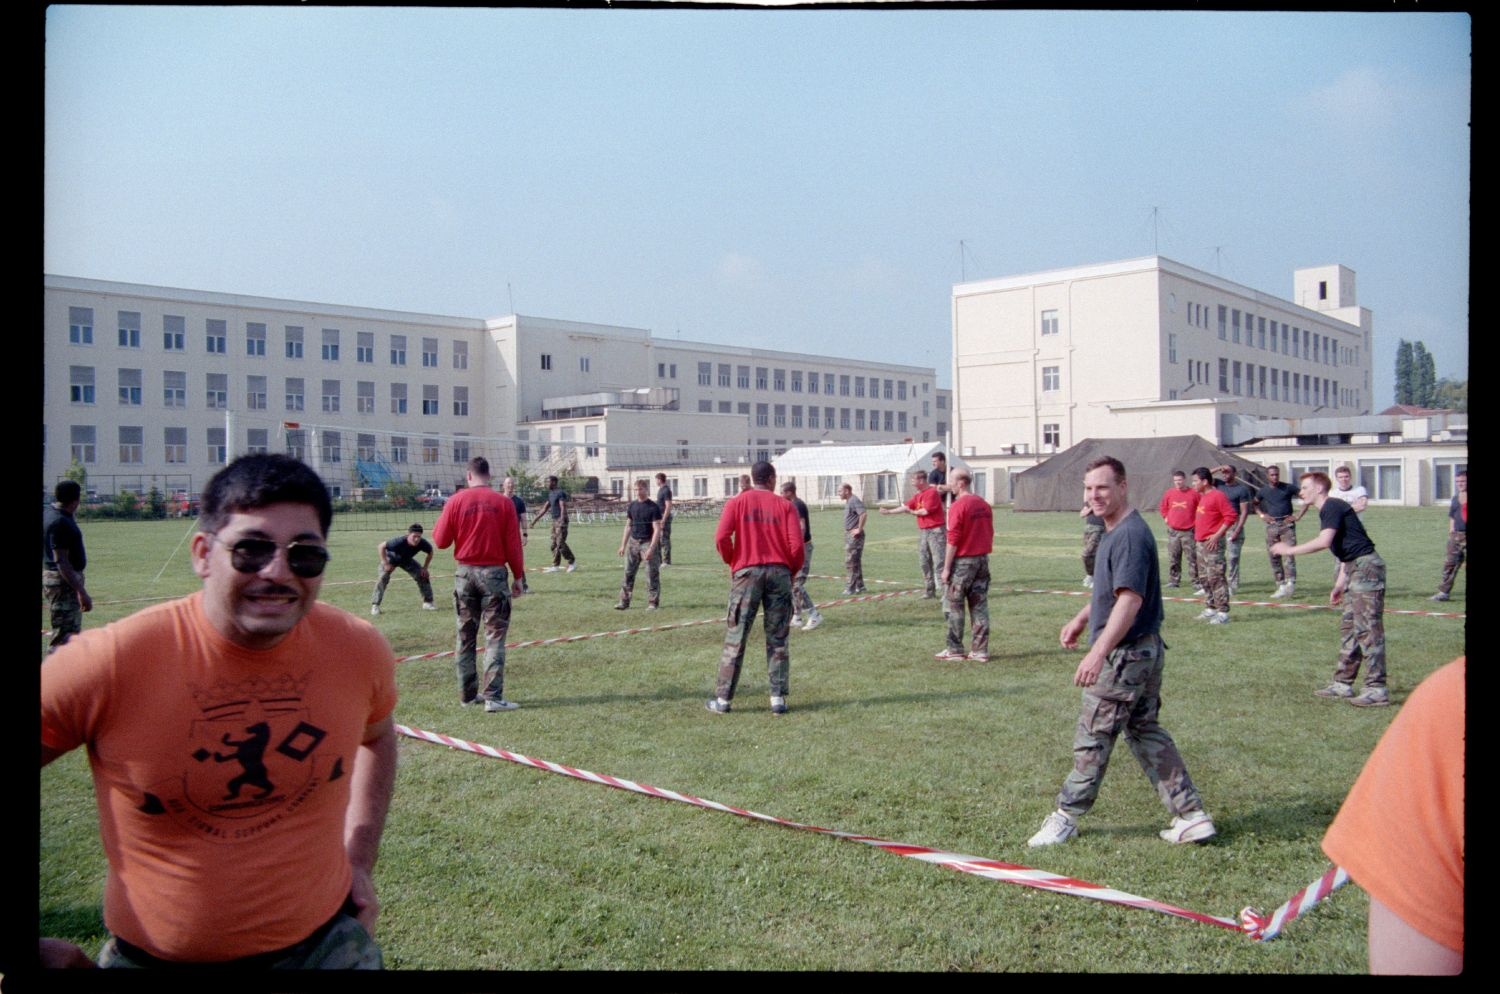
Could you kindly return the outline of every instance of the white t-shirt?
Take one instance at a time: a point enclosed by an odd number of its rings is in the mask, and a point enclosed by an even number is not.
[[[1368,499],[1368,492],[1362,485],[1356,484],[1347,490],[1340,489],[1335,480],[1328,494],[1329,497],[1337,498],[1344,501],[1352,506],[1357,499],[1362,498]]]

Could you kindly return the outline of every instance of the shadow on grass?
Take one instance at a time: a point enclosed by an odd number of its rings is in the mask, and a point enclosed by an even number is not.
[[[39,916],[38,934],[42,936],[83,936],[93,934],[104,934],[105,926],[102,917],[102,908],[96,904],[89,906],[45,906],[40,909]]]

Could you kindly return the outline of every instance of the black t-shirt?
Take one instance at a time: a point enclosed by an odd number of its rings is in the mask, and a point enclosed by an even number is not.
[[[1159,632],[1164,615],[1161,593],[1157,549],[1154,535],[1136,510],[1132,509],[1113,530],[1106,531],[1097,553],[1090,613],[1090,644],[1099,637],[1117,600],[1116,590],[1128,589],[1140,595],[1142,602],[1132,625],[1122,638],[1122,643]]]
[[[524,500],[517,495],[509,495],[517,514],[518,520],[524,528],[527,520],[527,508]]]
[[[1256,500],[1262,512],[1274,518],[1282,518],[1292,514],[1293,500],[1300,492],[1288,482],[1280,482],[1261,488],[1256,495]]]
[[[418,553],[431,555],[433,551],[432,545],[423,537],[416,546],[410,545],[404,535],[395,537],[386,543],[387,560],[394,564],[414,559]]]
[[[627,514],[630,524],[630,534],[633,539],[644,541],[651,539],[654,530],[653,523],[662,519],[662,513],[660,507],[653,501],[648,499],[632,501],[627,509]]]
[[[1091,512],[1084,519],[1085,526],[1089,528],[1094,528],[1103,529],[1105,526],[1105,520]]]
[[[1331,547],[1332,554],[1342,562],[1351,562],[1358,558],[1375,552],[1375,546],[1368,536],[1359,517],[1348,503],[1338,498],[1327,498],[1320,511],[1320,529],[1334,529],[1335,533]]]
[[[935,486],[940,486],[946,484],[946,470],[931,469],[927,475],[929,484]],[[942,498],[945,505],[950,504],[953,498],[953,493],[943,491]]]
[[[810,522],[810,518],[807,506],[800,498],[793,497],[789,499],[796,509],[801,520],[804,544],[811,541]]]
[[[1449,516],[1453,524],[1453,531],[1457,533],[1466,533],[1466,521],[1463,516],[1463,507],[1460,503],[1458,496],[1456,494],[1451,500],[1450,505]]]
[[[82,535],[73,516],[65,513],[54,507],[47,507],[43,514],[43,569],[56,571],[56,549],[66,549],[69,564],[76,572],[83,572],[86,566],[86,557]]]
[[[662,485],[657,492],[656,503],[660,508],[666,508],[668,502],[672,500],[673,496],[670,486]]]
[[[563,513],[563,503],[570,500],[569,495],[560,488],[549,491],[546,499],[551,519],[559,519]]]
[[[1221,491],[1239,517],[1243,517],[1245,512],[1243,505],[1248,503],[1253,499],[1254,493],[1251,487],[1237,478],[1234,483],[1215,481],[1215,487]]]

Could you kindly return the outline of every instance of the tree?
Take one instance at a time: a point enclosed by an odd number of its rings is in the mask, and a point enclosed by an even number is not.
[[[1414,343],[1412,351],[1412,403],[1422,407],[1433,407],[1435,402],[1436,380],[1434,357],[1426,350],[1424,343],[1419,341]]]
[[[1446,377],[1438,380],[1435,389],[1435,398],[1433,406],[1467,413],[1468,409],[1467,390],[1467,380],[1453,380]]]
[[[1410,342],[1400,339],[1398,345],[1395,363],[1395,403],[1400,404],[1413,404],[1413,348]]]
[[[71,480],[78,483],[81,488],[86,488],[88,474],[86,469],[75,456],[68,468],[63,474],[66,479]]]

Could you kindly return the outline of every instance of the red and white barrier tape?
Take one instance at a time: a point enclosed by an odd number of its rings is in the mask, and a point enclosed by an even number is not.
[[[1324,873],[1320,878],[1292,896],[1289,900],[1269,916],[1261,915],[1249,906],[1240,912],[1241,927],[1248,936],[1258,941],[1266,941],[1276,937],[1285,924],[1305,913],[1349,881],[1348,873],[1343,868],[1334,866]]]
[[[724,618],[713,618],[602,632],[519,641],[506,644],[506,650],[564,644],[593,639],[666,631],[705,625],[724,624]],[[868,594],[824,602],[816,605],[819,609],[855,603],[883,600],[918,593],[917,589],[875,594]],[[448,650],[397,658],[398,663],[450,657],[456,654],[454,650]]]
[[[732,814],[746,818],[868,845],[892,853],[988,879],[1125,906],[1141,908],[1248,934],[1236,919],[1204,914],[1095,884],[1019,865],[800,823],[629,780],[582,770],[433,732],[397,724],[396,731],[405,736],[618,789]]]
[[[1265,607],[1298,610],[1329,611],[1341,611],[1343,607],[1325,604],[1313,604],[1276,601],[1230,600],[1231,606]],[[1455,612],[1441,612],[1405,609],[1387,609],[1383,613],[1389,615],[1401,615],[1465,619],[1467,614]],[[1016,588],[1010,588],[1012,593],[1049,594],[1064,595],[1074,597],[1092,597],[1091,590],[1071,590]],[[1203,603],[1202,597],[1163,596],[1164,602]]]

